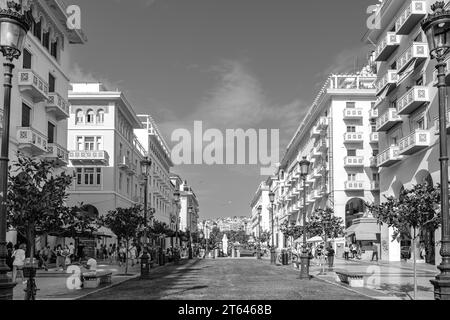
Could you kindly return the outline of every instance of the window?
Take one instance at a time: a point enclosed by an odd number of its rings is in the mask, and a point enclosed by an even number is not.
[[[356,132],[356,127],[354,126],[347,126],[347,132],[352,133]]]
[[[423,79],[423,75],[418,79],[417,79],[415,84],[418,86],[422,86],[424,82]]]
[[[123,175],[122,173],[119,173],[119,191],[122,190]]]
[[[27,106],[27,105],[23,103],[22,106],[22,120],[21,125],[26,128],[31,126],[31,108]]]
[[[346,108],[355,108],[356,103],[354,102],[346,102]]]
[[[30,52],[28,50],[24,49],[23,52],[23,69],[31,69],[32,67],[32,56]]]
[[[352,150],[350,149],[348,150],[347,151],[347,156],[352,157],[356,156],[356,150]]]
[[[88,110],[87,115],[86,122],[89,123],[94,123],[94,116],[95,118],[94,111],[92,110]]]
[[[33,33],[35,37],[37,37],[40,41],[42,38],[42,20],[41,20],[35,24],[34,27],[34,33]]]
[[[56,80],[54,76],[50,73],[49,74],[49,79],[48,77],[49,85],[49,91],[50,93],[54,93],[55,91],[55,82]]]
[[[127,178],[127,183],[126,187],[127,191],[127,194],[130,194],[130,178]]]
[[[58,40],[55,40],[55,41],[51,43],[51,45],[50,52],[53,57],[57,60],[58,60]]]
[[[95,149],[95,138],[93,137],[85,137],[84,140],[84,150],[89,151],[94,151]]]
[[[43,35],[42,40],[42,44],[45,48],[49,50],[50,46],[50,31],[46,31],[48,32],[44,32]]]
[[[356,174],[348,174],[348,181],[356,181]]]
[[[85,122],[84,121],[83,117],[83,113],[82,110],[77,110],[76,113],[76,124],[81,123]]]
[[[379,152],[380,151],[376,149],[372,151],[374,152],[372,153],[374,157],[378,156]]]
[[[103,143],[102,139],[103,141],[102,137],[96,137],[96,150],[102,150],[103,148]]]
[[[419,118],[415,123],[415,130],[424,130],[425,128],[425,122],[423,117]]]
[[[102,173],[101,168],[78,168],[77,167],[76,172],[77,185],[82,185],[89,186],[100,185],[101,183],[101,179]]]
[[[374,109],[376,104],[376,102],[371,102],[371,109]]]
[[[372,133],[373,133],[377,132],[376,127],[376,125],[372,125],[371,127]]]
[[[77,151],[82,151],[83,149],[83,137],[77,137],[76,148],[77,146]]]
[[[396,109],[397,111],[397,100],[395,100],[391,102],[391,106],[389,107]]]
[[[104,114],[105,114],[104,110],[100,109],[97,113],[97,123],[104,123]]]
[[[373,181],[379,181],[379,174],[377,173],[373,173],[372,176]]]
[[[56,129],[55,125],[50,122],[48,122],[48,143],[50,144],[55,143],[56,137]]]

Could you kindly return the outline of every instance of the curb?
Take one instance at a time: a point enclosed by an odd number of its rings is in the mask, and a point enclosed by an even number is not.
[[[121,280],[113,284],[100,288],[89,293],[87,293],[81,296],[71,299],[69,300],[77,300],[85,298],[93,294],[95,294],[107,289],[109,289],[124,283],[128,281],[133,280],[140,277],[140,274],[137,274],[129,278]]]

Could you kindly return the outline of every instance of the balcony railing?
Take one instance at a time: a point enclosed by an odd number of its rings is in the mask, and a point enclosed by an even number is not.
[[[391,146],[391,147],[387,149],[383,152],[377,156],[377,163],[378,167],[388,167],[402,160],[402,159],[399,153],[399,147],[397,146]]]
[[[69,104],[62,96],[57,93],[49,93],[48,96],[48,101],[46,105],[46,110],[50,113],[54,113],[56,118],[58,121],[69,118],[70,117],[69,110]]]
[[[424,86],[414,86],[399,99],[397,106],[399,115],[407,115],[414,111],[420,106],[425,103],[430,102],[429,88]]]
[[[131,168],[131,163],[129,159],[125,156],[121,157],[119,157],[117,166],[121,169],[129,170],[127,169]]]
[[[387,86],[391,86],[393,89],[397,84],[398,78],[398,74],[396,70],[388,70],[376,83],[375,85],[376,89],[376,95],[379,96]]]
[[[364,157],[360,156],[346,156],[344,160],[344,166],[347,167],[364,167]]]
[[[39,102],[47,100],[48,98],[49,87],[47,83],[41,78],[32,70],[21,70],[18,74],[18,84],[20,92],[25,92],[29,93],[32,98],[33,98],[34,102]]]
[[[391,108],[377,119],[376,124],[376,129],[378,132],[382,132],[387,131],[397,124],[403,122],[402,118],[397,114],[397,110],[395,108]]]
[[[375,52],[375,60],[378,61],[386,61],[391,55],[398,47],[400,44],[401,37],[394,32],[387,32],[386,36],[382,38],[382,39],[378,45]]]
[[[413,154],[430,146],[431,144],[431,135],[429,131],[423,130],[418,130],[399,141],[399,155],[409,155]]]
[[[364,141],[364,133],[362,132],[348,132],[344,134],[344,143],[360,143]]]
[[[400,35],[408,35],[415,26],[426,16],[427,12],[427,1],[412,1],[405,10],[404,10],[396,21],[395,26],[396,33]]]
[[[17,131],[17,140],[19,145],[19,149],[28,150],[31,154],[36,155],[41,155],[48,152],[48,148],[47,143],[48,138],[44,135],[35,129],[31,127],[19,127]]]
[[[45,156],[45,158],[55,161],[57,165],[62,166],[67,166],[69,163],[69,151],[61,146],[55,143],[52,143],[47,145],[47,150],[48,152]]]
[[[360,191],[365,189],[365,185],[364,181],[346,181],[345,184],[345,190],[348,191]]]
[[[374,132],[370,134],[370,143],[378,143],[379,141],[379,134],[378,132]]]
[[[347,108],[345,109],[344,110],[344,119],[358,119],[363,118],[363,109],[359,108]]]
[[[99,163],[105,164],[105,165],[109,163],[109,156],[107,152],[102,150],[99,150],[95,151],[70,151],[69,155],[69,159],[73,162],[77,162],[90,164]]]
[[[416,63],[420,63],[428,58],[429,52],[427,43],[424,43],[414,42],[411,47],[410,47],[398,58],[396,63],[397,67],[398,74],[404,71],[409,64],[412,60],[416,59]]]

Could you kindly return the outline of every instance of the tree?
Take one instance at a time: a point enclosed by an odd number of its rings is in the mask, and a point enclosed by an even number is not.
[[[310,217],[308,223],[307,221],[309,235],[310,237],[319,236],[325,236],[329,239],[333,239],[344,236],[344,222],[342,218],[335,216],[332,208],[327,207],[326,209],[316,209],[314,213]]]
[[[211,232],[210,235],[209,243],[215,248],[219,242],[221,242],[223,238],[223,234],[218,227],[214,227]]]
[[[30,158],[19,154],[16,162],[9,167],[8,196],[7,204],[8,208],[8,226],[13,228],[27,240],[27,255],[33,257],[35,253],[35,236],[50,234],[61,235],[65,233],[74,234],[81,231],[95,231],[93,224],[93,219],[83,217],[81,208],[75,207],[71,208],[64,206],[68,196],[67,190],[72,182],[72,177],[63,172],[59,174],[54,173],[57,168],[55,161]]]
[[[115,210],[107,212],[109,213],[104,217],[102,217],[101,221],[102,225],[108,228],[113,231],[116,236],[126,241],[126,265],[125,274],[129,273],[128,272],[128,258],[129,242],[135,238],[138,233],[139,229],[144,226],[146,221],[142,215],[142,208],[138,205],[133,207],[127,208],[118,208]]]
[[[248,239],[248,237],[245,232],[246,231],[241,230],[237,231],[232,230],[227,232],[226,232],[228,239],[233,243],[239,242],[241,244],[247,243]]]
[[[427,183],[415,185],[410,189],[402,190],[398,199],[391,197],[386,197],[386,202],[378,205],[367,204],[369,210],[377,219],[380,224],[384,224],[393,229],[393,241],[398,240],[405,235],[412,240],[414,265],[414,298],[416,298],[417,292],[416,252],[416,242],[421,232],[427,229],[434,231],[439,227],[441,221],[440,216],[440,188]]]

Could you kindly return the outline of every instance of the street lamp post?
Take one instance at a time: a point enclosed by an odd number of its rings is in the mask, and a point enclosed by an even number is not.
[[[145,159],[141,161],[142,173],[144,177],[145,184],[144,189],[144,219],[145,223],[144,228],[144,244],[143,253],[141,257],[141,278],[146,280],[149,276],[149,265],[148,260],[149,262],[148,245],[148,177],[152,162],[147,156]]]
[[[439,109],[439,121],[440,153],[440,176],[441,182],[440,187],[441,197],[440,195],[441,202],[442,236],[440,253],[442,257],[442,261],[438,268],[441,272],[431,283],[434,285],[435,299],[440,300],[450,300],[450,235],[448,175],[447,131],[446,130],[447,120],[446,113],[446,85],[445,81],[446,73],[446,65],[445,61],[450,49],[450,11],[444,10],[445,5],[445,1],[439,1],[430,7],[434,11],[422,23],[422,28],[426,35],[430,50],[431,58],[436,59],[438,63],[436,67],[438,71]]]
[[[274,243],[274,207],[275,193],[271,192],[269,193],[269,197],[271,204],[271,235],[272,233],[271,240],[271,248],[270,252],[271,256],[271,264],[276,264],[275,244]]]
[[[309,254],[307,248],[307,242],[306,233],[303,229],[303,244],[302,253],[300,257],[301,263],[300,279],[310,279],[309,272]],[[306,225],[306,180],[309,170],[310,162],[304,156],[303,160],[299,162],[301,175],[303,182],[303,227],[307,226]]]
[[[188,231],[189,233],[188,254],[188,259],[193,259],[192,243],[191,226],[193,210],[193,208],[191,205],[188,209],[189,215],[189,220],[190,222]]]
[[[13,71],[14,67],[13,60],[20,57],[23,47],[26,35],[30,27],[25,14],[22,0],[14,1],[3,1],[0,11],[0,50],[7,61],[3,64],[5,69],[4,74],[4,97],[3,114],[0,118],[0,131],[1,135],[0,158],[0,300],[12,300],[13,294],[13,289],[15,285],[7,275],[9,268],[6,263],[7,255],[6,241],[7,225],[7,200],[9,149],[11,95]],[[31,255],[31,263],[34,257]],[[31,271],[30,275],[34,274]]]
[[[258,240],[257,255],[257,259],[261,259],[261,236],[260,221],[262,209],[262,207],[260,204],[257,208],[258,220]]]

